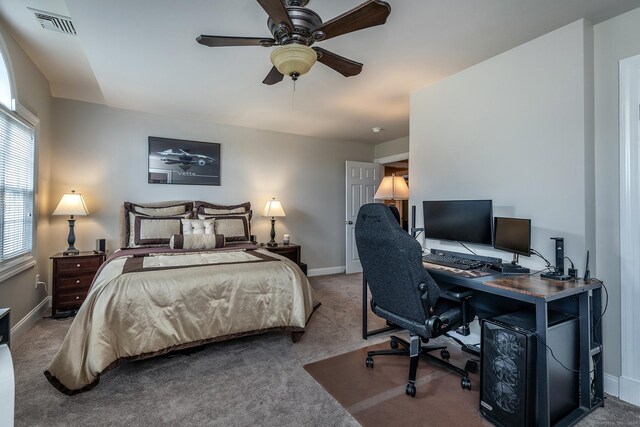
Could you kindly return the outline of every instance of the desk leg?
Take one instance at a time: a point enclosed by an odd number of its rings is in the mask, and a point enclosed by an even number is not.
[[[590,325],[589,302],[589,297],[588,292],[581,292],[579,296],[579,356],[580,360],[579,377],[580,406],[586,408],[590,408],[590,373],[589,364],[590,357]]]
[[[590,316],[593,331],[594,342],[600,346],[600,353],[594,357],[595,381],[595,397],[597,402],[604,402],[604,395],[603,384],[604,380],[603,363],[603,319],[599,319],[602,313],[602,288],[597,288],[592,291],[592,306]]]
[[[549,386],[548,367],[547,359],[548,351],[545,345],[547,341],[548,315],[546,302],[539,298],[536,304],[536,333],[539,338],[537,344],[537,360],[536,369],[537,373],[538,421],[538,426],[550,426]]]
[[[368,289],[367,281],[363,273],[362,280],[362,338],[367,340],[368,334],[368,329],[367,311]]]

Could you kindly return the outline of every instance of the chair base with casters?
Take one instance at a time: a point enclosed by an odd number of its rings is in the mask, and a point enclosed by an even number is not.
[[[448,362],[450,354],[446,346],[422,346],[419,341],[429,341],[412,334],[409,342],[396,336],[390,336],[390,344],[391,350],[382,350],[368,351],[366,361],[366,366],[373,369],[374,363],[373,356],[410,356],[410,365],[408,383],[406,387],[406,394],[412,397],[416,396],[416,389],[415,384],[417,371],[418,361],[420,357],[443,368],[447,369],[461,376],[461,388],[471,390],[471,382],[468,376],[468,372]],[[440,350],[440,358],[437,357],[430,353]],[[400,350],[399,346],[403,346]]]

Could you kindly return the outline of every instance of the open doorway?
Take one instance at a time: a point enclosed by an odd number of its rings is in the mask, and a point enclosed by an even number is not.
[[[345,180],[345,242],[346,246],[345,255],[345,270],[347,274],[361,272],[362,270],[355,242],[355,224],[358,211],[363,204],[374,202],[374,196],[383,176],[390,175],[395,172],[397,176],[401,176],[408,181],[409,172],[408,159],[410,153],[406,153],[375,159],[373,163],[346,161]],[[410,212],[407,201],[395,200],[400,216],[400,221],[404,229],[408,230]]]
[[[383,164],[383,176],[401,176],[409,187],[409,164],[408,160],[402,160]],[[409,230],[409,215],[408,200],[396,200],[395,203],[400,215],[400,222],[403,229],[408,232]],[[383,202],[388,205],[393,202],[387,200]]]

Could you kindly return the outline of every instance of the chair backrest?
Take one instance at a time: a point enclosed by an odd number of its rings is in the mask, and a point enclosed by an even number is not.
[[[380,307],[398,316],[422,323],[429,317],[424,308],[418,288],[421,283],[428,285],[430,292],[428,296],[429,306],[433,306],[438,298],[438,287],[422,265],[422,249],[420,244],[402,229],[390,210],[386,205],[374,203],[361,206],[359,211],[355,228],[355,238],[359,256],[373,299]]]

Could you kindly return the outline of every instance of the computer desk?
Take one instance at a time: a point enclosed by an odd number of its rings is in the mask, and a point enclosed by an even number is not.
[[[499,315],[509,313],[534,306],[536,315],[536,335],[546,343],[548,324],[548,310],[551,309],[576,316],[579,322],[579,407],[554,424],[558,426],[573,425],[596,408],[604,405],[603,386],[602,321],[600,317],[602,312],[601,283],[591,280],[583,280],[557,281],[539,278],[540,276],[491,274],[471,271],[466,272],[426,263],[423,265],[443,291],[452,287],[461,286],[475,291],[471,303],[480,319],[486,319]],[[536,370],[539,426],[550,426],[549,397],[549,380],[548,361],[551,356],[546,346],[537,344]],[[363,277],[363,338],[388,330],[389,328],[368,332],[367,327],[367,279]],[[594,356],[594,380],[595,398],[591,399],[590,357]]]

